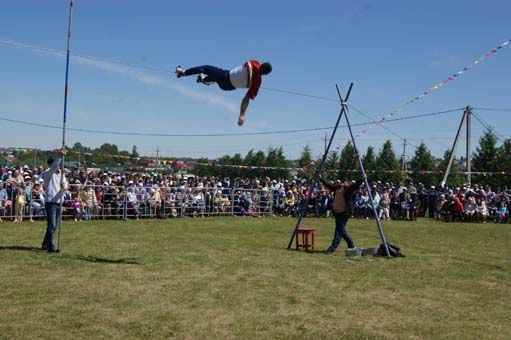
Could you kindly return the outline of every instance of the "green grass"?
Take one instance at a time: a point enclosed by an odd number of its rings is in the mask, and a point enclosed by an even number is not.
[[[235,218],[231,217],[132,221],[63,222],[63,254],[50,254],[30,249],[39,246],[44,232],[44,223],[0,224],[0,339],[302,339],[509,339],[511,332],[511,225],[481,224],[445,224],[427,220],[415,222],[386,222],[384,226],[389,241],[400,246],[407,257],[395,259],[372,258],[362,261],[346,260],[341,248],[334,256],[285,250],[295,220],[283,218]],[[380,243],[374,221],[350,219],[348,228],[358,246],[376,246]],[[304,224],[316,227],[316,248],[323,251],[329,244],[333,231],[333,219],[307,219]]]

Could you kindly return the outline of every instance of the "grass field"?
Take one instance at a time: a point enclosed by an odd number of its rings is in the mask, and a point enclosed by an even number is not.
[[[236,218],[232,217],[131,221],[63,222],[63,253],[50,255],[32,248],[40,246],[45,227],[43,222],[15,224],[0,223],[0,339],[342,339],[511,339],[511,225],[481,224],[445,224],[427,220],[415,222],[388,222],[384,224],[388,240],[400,246],[407,257],[395,259],[372,258],[361,261],[346,260],[341,248],[334,256],[285,250],[295,220],[283,218]],[[374,221],[351,219],[348,228],[358,246],[376,246],[380,243]],[[307,219],[304,224],[316,227],[316,247],[323,251],[329,244],[333,230],[333,219]]]

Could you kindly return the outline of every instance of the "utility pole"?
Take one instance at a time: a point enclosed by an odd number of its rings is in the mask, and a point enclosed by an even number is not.
[[[451,150],[450,156],[444,176],[441,183],[442,186],[446,184],[446,181],[450,171],[450,169],[454,160],[455,156],[456,149],[463,126],[466,124],[468,115],[468,110],[469,106],[467,106],[467,108],[463,113],[463,115],[458,129]],[[469,141],[468,143],[469,138],[467,138],[467,156],[469,153],[468,149],[470,148]],[[468,165],[469,161],[467,159],[467,167]],[[469,130],[467,126],[467,134]],[[468,168],[467,171],[469,171]]]
[[[156,155],[156,167],[158,173],[159,165],[159,146],[157,146]]]
[[[406,158],[406,148],[407,142],[405,138],[403,144],[402,162],[402,170],[403,172],[407,171]]]
[[[471,119],[472,109],[469,105],[466,108],[466,162],[467,182],[468,186],[471,186],[471,158],[472,154],[471,147]]]

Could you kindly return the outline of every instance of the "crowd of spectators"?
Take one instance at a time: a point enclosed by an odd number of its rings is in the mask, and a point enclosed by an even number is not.
[[[78,221],[99,218],[137,219],[152,217],[177,217],[221,215],[248,216],[276,215],[281,216],[296,216],[302,208],[304,198],[309,197],[303,216],[327,217],[331,215],[332,193],[320,187],[309,193],[309,182],[296,176],[289,180],[264,178],[242,179],[159,174],[139,172],[117,173],[74,169],[65,172],[69,185],[65,193],[64,216]],[[351,215],[356,218],[372,219],[375,211],[382,220],[415,220],[419,217],[435,218],[446,222],[459,221],[508,223],[511,191],[506,188],[493,191],[490,187],[477,185],[455,188],[431,186],[427,188],[419,182],[416,186],[412,181],[394,184],[377,181],[371,183],[372,200],[369,199],[368,190],[364,185],[354,194],[350,206]],[[31,168],[26,166],[12,168],[0,167],[0,221],[7,219],[18,222],[44,216],[44,184],[42,178],[43,167]]]

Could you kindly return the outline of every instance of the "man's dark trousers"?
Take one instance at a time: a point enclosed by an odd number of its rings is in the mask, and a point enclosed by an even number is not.
[[[348,243],[348,248],[354,248],[354,243],[352,239],[348,233],[346,229],[346,224],[348,220],[348,213],[334,213],[334,215],[336,226],[334,234],[334,238],[331,245],[327,251],[334,251],[338,246],[341,240],[343,239]]]
[[[43,244],[42,243],[43,248],[51,252],[55,251],[55,248],[53,244],[53,235],[60,217],[60,203],[46,202],[45,206],[47,221],[47,229],[44,237]]]

